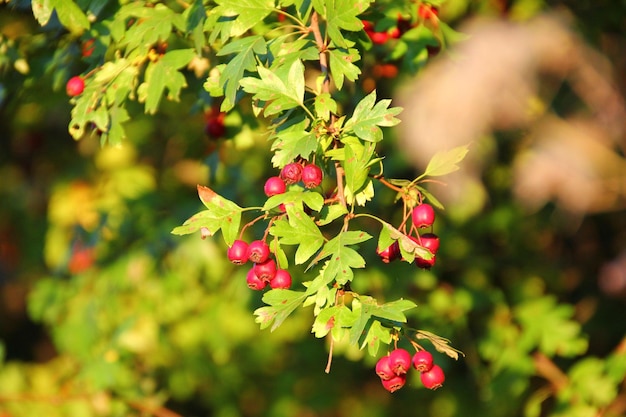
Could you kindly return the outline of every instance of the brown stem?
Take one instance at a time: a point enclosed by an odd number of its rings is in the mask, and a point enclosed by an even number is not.
[[[319,15],[315,10],[312,14],[311,19],[310,29],[313,34],[319,53],[320,68],[324,76],[324,79],[322,87],[322,92],[326,93],[330,93],[330,80],[328,60],[327,50],[327,46],[322,36],[319,25]]]
[[[538,374],[550,382],[556,392],[560,391],[568,385],[568,378],[563,372],[549,357],[537,351],[533,356],[535,368]]]
[[[327,364],[325,369],[325,373],[329,374],[330,373],[333,356],[334,340],[334,339],[330,333],[329,335],[330,339],[329,352]]]
[[[380,176],[376,176],[375,179],[379,180],[382,184],[391,189],[397,192],[402,192],[402,188],[394,185],[387,181],[384,177]]]

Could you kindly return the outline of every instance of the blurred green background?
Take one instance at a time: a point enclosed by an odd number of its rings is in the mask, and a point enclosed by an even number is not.
[[[175,237],[169,232],[201,208],[195,184],[206,184],[241,206],[262,205],[264,178],[276,174],[262,129],[244,105],[226,117],[226,138],[217,140],[206,136],[204,109],[212,103],[202,92],[203,79],[191,77],[180,103],[164,102],[157,116],[145,116],[138,105],[127,125],[128,139],[122,146],[102,148],[96,136],[74,141],[67,132],[71,107],[64,91],[65,79],[85,69],[76,42],[52,51],[47,44],[54,34],[41,31],[24,1],[0,4],[0,379],[0,416],[270,416],[327,417],[437,416],[626,416],[626,212],[623,129],[607,146],[621,162],[614,177],[613,203],[593,211],[571,211],[552,198],[530,211],[513,193],[514,160],[527,149],[528,126],[485,133],[470,152],[481,167],[474,172],[477,186],[450,198],[435,227],[442,244],[436,267],[427,272],[403,263],[386,265],[376,258],[372,244],[361,247],[369,266],[356,274],[354,288],[382,299],[410,298],[419,306],[407,315],[414,326],[446,337],[466,355],[457,361],[436,353],[436,360],[446,371],[445,387],[433,392],[420,387],[418,374],[412,374],[406,387],[392,395],[383,389],[373,369],[376,359],[346,343],[337,343],[331,374],[324,373],[328,351],[327,343],[311,335],[312,309],[300,309],[275,332],[260,331],[251,312],[261,304],[260,295],[246,288],[244,271],[227,262],[222,237],[203,240],[198,236]],[[450,1],[442,5],[441,16],[455,27],[473,17],[497,17],[520,22],[546,11],[568,11],[575,31],[613,68],[615,90],[625,96],[624,2]],[[387,175],[412,179],[424,168],[413,162],[396,131],[386,131],[389,139],[382,150]],[[538,105],[561,117],[586,106],[574,87],[558,77],[544,80],[552,96]],[[382,189],[371,209],[397,217],[402,211]],[[391,96],[399,87],[399,79],[372,78],[378,89]],[[252,239],[259,230],[251,229],[246,237]],[[304,279],[295,273],[296,285]]]

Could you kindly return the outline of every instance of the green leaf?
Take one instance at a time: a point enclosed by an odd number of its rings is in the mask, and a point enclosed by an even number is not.
[[[337,114],[337,105],[336,101],[332,99],[331,95],[328,93],[323,93],[316,96],[314,104],[315,112],[318,117],[324,120],[329,120],[331,114]]]
[[[427,249],[421,246],[415,242],[406,235],[387,222],[383,222],[383,229],[379,238],[379,244],[381,244],[381,235],[384,237],[384,242],[382,244],[386,244],[390,239],[394,240],[398,240],[402,256],[403,259],[409,262],[413,262],[416,256],[426,260],[432,259],[433,254]]]
[[[263,37],[259,35],[251,35],[236,40],[228,44],[217,53],[218,57],[233,54],[237,54],[230,59],[221,73],[219,83],[224,92],[225,98],[221,110],[226,111],[230,110],[234,105],[236,101],[236,94],[239,87],[239,83],[244,75],[244,71],[256,71],[257,62],[255,56],[267,53],[267,46]]]
[[[350,309],[344,305],[336,305],[322,309],[317,316],[312,327],[312,333],[314,333],[316,338],[324,338],[329,332],[333,331],[333,336],[335,336],[335,329],[351,327],[353,322],[356,320],[356,317]]]
[[[329,224],[333,221],[344,216],[348,211],[344,205],[340,204],[333,204],[331,205],[324,205],[321,210],[319,218],[317,222],[318,225],[323,226]]]
[[[330,70],[334,83],[338,89],[343,89],[344,77],[351,81],[356,81],[361,73],[360,68],[353,63],[361,59],[357,49],[350,48],[346,50],[342,49],[333,49],[329,50]]]
[[[349,246],[354,245],[369,240],[372,236],[363,231],[343,231],[325,244],[323,249],[313,262],[315,263],[327,257],[331,257],[325,270],[325,279],[328,283],[335,279],[338,284],[342,285],[353,279],[353,268],[363,268],[366,263],[362,256],[355,250]]]
[[[307,293],[283,289],[273,289],[264,293],[262,301],[269,305],[253,311],[256,317],[255,321],[260,324],[261,329],[268,328],[271,324],[271,331],[273,331],[281,325],[284,321],[297,307],[301,305],[307,296]]]
[[[574,310],[572,306],[567,304],[558,304],[555,298],[550,296],[528,300],[514,308],[514,315],[524,329],[519,344],[529,350],[537,347],[544,353],[549,356],[557,354],[561,356],[574,356],[585,352],[588,345],[586,338],[581,333],[581,327],[579,323],[573,320]]]
[[[370,325],[363,340],[363,346],[367,346],[368,352],[371,356],[377,356],[380,344],[382,343],[388,345],[391,343],[392,339],[391,328],[383,326],[378,320],[372,320]]]
[[[304,78],[304,66],[300,60],[294,60],[292,64],[288,67],[288,71],[273,71],[261,66],[256,68],[260,78],[246,77],[241,80],[240,84],[246,92],[253,94],[253,99],[263,101],[267,103],[264,109],[265,116],[271,116],[286,110],[302,105],[304,98],[305,81]]]
[[[215,13],[219,16],[226,18],[233,18],[232,22],[229,26],[229,37],[237,37],[243,35],[254,26],[263,21],[269,14],[273,12],[275,7],[274,0],[239,0],[235,1],[229,0],[217,0],[218,7],[215,9]]]
[[[168,99],[172,101],[179,101],[180,90],[187,85],[184,75],[178,71],[179,68],[188,64],[194,56],[194,49],[186,49],[184,50],[176,50],[168,52],[161,58],[155,62],[151,62],[146,69],[145,80],[139,87],[138,92],[140,102],[145,102],[145,112],[149,114],[153,114],[157,111],[161,99],[166,89],[168,90]]]
[[[274,167],[281,168],[298,157],[306,159],[317,149],[318,143],[317,139],[314,133],[307,131],[308,122],[306,119],[301,122],[284,129],[276,132],[274,141],[271,148],[274,153],[271,160]]]
[[[273,196],[267,199],[262,209],[263,211],[267,211],[273,208],[277,207],[281,204],[297,206],[302,211],[304,203],[310,208],[318,212],[322,207],[324,203],[324,199],[322,195],[317,192],[297,190],[295,191],[288,191],[284,193]]]
[[[345,48],[350,46],[348,41],[344,37],[342,31],[359,31],[363,29],[363,24],[358,16],[367,10],[370,4],[370,0],[330,0],[322,1],[313,1],[313,5],[316,11],[322,15],[326,19],[328,35],[333,42],[340,47]]]
[[[352,194],[358,194],[364,187],[368,179],[369,169],[370,162],[373,156],[375,147],[374,143],[367,143],[363,145],[355,138],[351,138],[355,140],[347,140],[350,138],[345,138],[341,141],[345,144],[344,150],[345,152],[345,159],[343,165],[345,172],[345,183]]]
[[[430,160],[423,174],[418,178],[422,178],[428,176],[441,176],[455,171],[459,169],[458,163],[464,159],[469,149],[468,145],[462,145],[449,150],[437,152]]]
[[[292,245],[298,245],[295,256],[295,264],[302,264],[317,252],[324,242],[324,237],[313,221],[301,208],[290,205],[286,206],[288,221],[281,219],[273,223],[269,233],[279,238],[281,244]]]
[[[344,127],[347,130],[351,129],[360,138],[367,141],[377,142],[383,139],[382,131],[378,126],[383,126],[387,127],[397,125],[400,121],[395,116],[400,113],[402,109],[398,107],[388,108],[392,100],[384,99],[376,103],[376,91],[374,90],[358,103],[351,118],[346,123]]]
[[[242,209],[234,203],[224,198],[216,193],[208,187],[197,185],[198,193],[201,200],[207,209],[193,216],[182,225],[172,230],[172,234],[183,235],[196,232],[202,228],[206,228],[209,234],[213,235],[221,229],[225,241],[230,247],[236,238],[238,233]]]
[[[33,14],[41,26],[45,26],[51,17],[53,10],[56,11],[59,20],[61,24],[72,32],[79,33],[90,28],[90,23],[85,14],[73,0],[33,0],[31,3]]]

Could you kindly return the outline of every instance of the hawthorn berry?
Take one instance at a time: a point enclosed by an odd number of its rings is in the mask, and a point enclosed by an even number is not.
[[[410,369],[411,365],[411,356],[409,352],[402,348],[398,348],[389,353],[389,365],[392,371],[397,375],[401,375],[405,374]]]
[[[286,190],[286,186],[285,182],[279,176],[274,176],[267,179],[264,186],[264,190],[265,194],[269,197],[280,194],[284,193]]]
[[[386,248],[381,250],[380,248],[377,249],[377,253],[381,259],[384,263],[388,263],[396,259],[400,256],[400,251],[398,241],[396,241]]]
[[[430,371],[433,366],[433,357],[431,353],[425,350],[420,350],[413,355],[412,362],[413,367],[420,372],[426,372]]]
[[[396,376],[396,375],[391,368],[390,363],[390,355],[385,355],[377,361],[375,370],[377,375],[383,380],[389,380]]]
[[[412,221],[415,226],[419,228],[431,227],[435,220],[435,212],[432,206],[426,203],[423,203],[414,207],[412,213]]]
[[[255,240],[248,245],[247,255],[249,260],[254,263],[263,263],[269,258],[270,252],[269,246],[262,240]]]
[[[434,265],[436,261],[436,257],[434,254],[431,259],[425,259],[418,256],[415,257],[415,262],[418,267],[423,269],[427,269],[427,270],[434,266]]]
[[[280,177],[287,185],[296,183],[300,181],[302,177],[302,173],[303,169],[302,165],[298,163],[290,163],[285,165],[281,171]]]
[[[323,178],[323,174],[321,168],[314,164],[308,164],[303,167],[302,172],[301,180],[302,180],[306,188],[314,188],[320,185]]]
[[[370,31],[368,34],[373,43],[381,45],[386,43],[390,37],[388,33],[384,32],[380,32]]]
[[[85,85],[83,78],[79,76],[74,76],[69,79],[66,85],[66,94],[72,97],[79,95],[84,91]]]
[[[234,264],[239,265],[246,263],[248,260],[248,243],[242,240],[235,240],[229,248],[227,252],[227,256],[230,261]]]
[[[94,38],[90,38],[83,42],[81,46],[81,55],[86,58],[91,56],[93,53],[95,49],[95,40]]]
[[[436,254],[439,248],[440,243],[439,238],[436,234],[432,233],[427,233],[420,235],[419,243],[425,248],[429,250],[431,253]]]
[[[424,386],[429,389],[436,389],[442,386],[445,380],[445,375],[441,367],[437,365],[433,365],[429,371],[420,373],[420,377],[421,381]]]
[[[250,289],[255,290],[259,290],[259,291],[265,288],[267,283],[258,277],[255,272],[253,267],[248,271],[246,279],[247,285]]]
[[[292,278],[288,271],[282,269],[278,269],[275,274],[273,278],[272,278],[269,283],[272,289],[286,289],[290,288],[292,282]]]
[[[381,379],[382,384],[385,389],[391,393],[392,393],[400,389],[405,385],[406,381],[406,376],[404,375],[396,375],[390,379],[387,380]]]
[[[421,5],[420,3],[418,10],[418,14],[422,19],[426,20],[430,20],[434,19],[438,16],[439,12],[437,8],[434,6],[427,4],[422,3]]]
[[[205,132],[208,137],[212,139],[218,139],[224,136],[226,130],[225,126],[224,121],[226,114],[223,112],[216,112],[212,110],[207,112],[205,120],[206,119]]]
[[[267,283],[269,283],[271,279],[275,277],[277,270],[276,262],[272,259],[268,259],[263,262],[259,263],[255,263],[253,268],[255,273],[258,278]]]

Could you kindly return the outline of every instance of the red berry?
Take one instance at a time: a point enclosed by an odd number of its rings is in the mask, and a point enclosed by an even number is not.
[[[425,269],[429,269],[434,266],[434,265],[436,261],[436,257],[434,254],[431,259],[425,259],[418,256],[415,257],[415,261],[417,266],[420,268]]]
[[[74,76],[67,81],[66,88],[66,93],[70,96],[75,96],[79,95],[84,91],[85,85],[84,80],[79,76]]]
[[[391,358],[387,355],[382,357],[377,361],[376,366],[376,374],[383,380],[389,380],[396,376],[396,375],[391,368],[389,359]]]
[[[209,137],[213,139],[217,139],[224,136],[225,132],[224,117],[220,115],[224,114],[221,112],[219,116],[208,118],[205,128],[205,132]]]
[[[419,242],[420,244],[434,254],[438,251],[440,243],[439,238],[436,234],[432,233],[427,233],[420,235]]]
[[[426,372],[430,371],[433,366],[433,357],[431,353],[425,350],[422,350],[417,352],[413,355],[412,362],[413,367],[420,372]]]
[[[260,263],[264,262],[269,258],[270,252],[269,246],[265,242],[261,240],[255,240],[248,245],[248,249],[247,253],[249,261],[256,263]]]
[[[438,16],[438,12],[439,13],[437,8],[431,5],[425,4],[420,4],[419,8],[418,9],[418,14],[421,18],[425,20],[434,19]]]
[[[362,28],[366,31],[373,31],[374,27],[373,23],[369,21],[365,20],[362,20],[362,21],[364,28]]]
[[[404,375],[397,375],[388,380],[381,380],[383,387],[391,393],[392,393],[398,390],[404,386],[406,382],[406,376]]]
[[[422,372],[420,376],[421,381],[424,386],[429,389],[436,389],[442,386],[445,380],[445,375],[442,369],[437,365],[433,365],[431,369],[426,372]]]
[[[388,263],[396,259],[400,256],[400,251],[398,241],[396,241],[385,249],[381,250],[378,247],[377,252],[383,262]]]
[[[291,276],[288,271],[282,269],[278,269],[275,274],[275,276],[271,279],[269,283],[272,289],[287,289],[291,287],[292,280]]]
[[[303,169],[301,178],[306,188],[312,188],[316,187],[320,185],[322,181],[323,175],[321,168],[314,164],[307,164]]]
[[[413,223],[416,227],[421,228],[432,226],[435,220],[435,213],[433,208],[430,204],[424,203],[413,208],[412,215],[412,219]]]
[[[389,34],[385,32],[368,32],[368,34],[370,38],[374,44],[384,44],[388,41],[389,37]]]
[[[91,56],[93,53],[95,49],[94,42],[95,44],[95,40],[94,38],[90,38],[85,41],[81,46],[81,52],[82,56],[86,58]]]
[[[302,173],[303,169],[302,165],[298,163],[290,163],[285,165],[281,171],[280,176],[286,184],[294,184],[300,181],[302,177]]]
[[[254,272],[258,278],[267,283],[276,275],[277,269],[275,261],[272,259],[268,259],[261,263],[256,263],[253,268],[254,268]]]
[[[227,252],[228,259],[234,264],[239,265],[246,263],[248,260],[248,246],[247,242],[240,240],[235,240],[232,245]]]
[[[411,365],[411,356],[409,352],[402,348],[398,348],[393,351],[389,354],[389,364],[393,372],[397,375],[401,375],[405,374],[410,369]]]
[[[401,36],[401,32],[399,28],[398,27],[394,27],[390,29],[389,29],[387,33],[388,33],[389,37],[396,39],[400,37]]]
[[[264,186],[264,190],[265,194],[269,197],[280,194],[284,193],[286,190],[286,184],[279,176],[274,176],[267,179]]]
[[[250,289],[256,290],[260,290],[264,289],[267,283],[261,279],[255,274],[254,267],[248,271],[246,279],[247,285]]]

